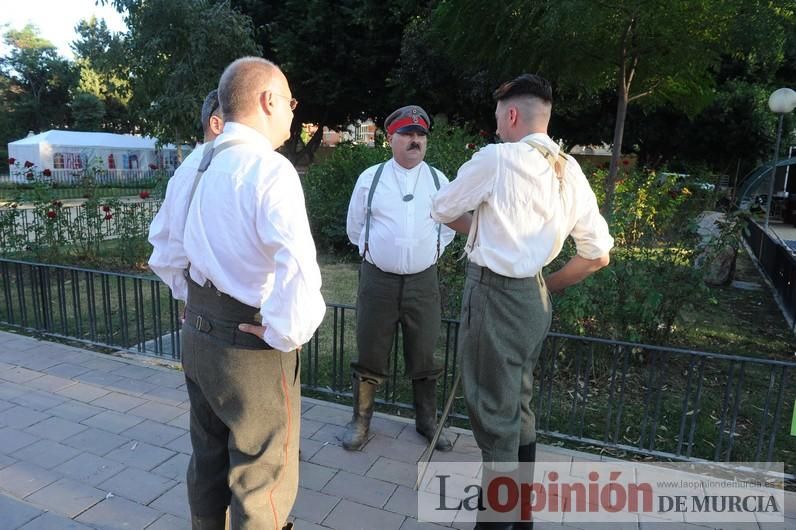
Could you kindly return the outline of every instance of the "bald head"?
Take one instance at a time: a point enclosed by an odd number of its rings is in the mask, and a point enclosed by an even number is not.
[[[237,121],[257,110],[259,95],[264,91],[270,89],[275,77],[280,76],[281,72],[275,64],[267,60],[256,57],[244,57],[232,62],[224,71],[219,82],[218,96],[223,116],[226,121]]]

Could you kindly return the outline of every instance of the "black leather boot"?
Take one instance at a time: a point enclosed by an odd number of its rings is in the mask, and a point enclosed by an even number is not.
[[[377,385],[371,382],[365,381],[356,376],[352,376],[353,394],[354,401],[353,406],[353,416],[351,422],[348,423],[342,438],[342,444],[345,449],[352,451],[359,450],[364,445],[368,438],[369,428],[374,409],[375,395],[377,389]]]
[[[527,483],[533,483],[533,471],[536,453],[536,442],[532,442],[526,445],[519,446],[518,453],[518,462],[522,465],[523,474],[520,478],[521,481]],[[533,520],[529,521],[525,521],[515,522],[513,526],[514,530],[533,530]]]
[[[416,430],[430,442],[432,441],[437,425],[436,384],[436,379],[418,379],[413,381],[414,401],[414,405],[416,416]],[[442,430],[435,446],[436,450],[444,452],[450,451],[454,448],[452,443],[445,435]]]

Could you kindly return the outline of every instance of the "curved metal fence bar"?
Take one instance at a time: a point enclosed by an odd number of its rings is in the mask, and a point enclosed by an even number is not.
[[[626,453],[676,460],[741,461],[751,462],[784,461],[787,474],[796,474],[796,437],[790,436],[790,416],[796,397],[796,362],[742,356],[555,333],[549,334],[535,372],[533,409],[539,433],[549,439],[573,442],[621,454]],[[155,277],[0,259],[0,321],[5,325],[124,351],[179,360],[181,304],[171,298],[168,288]],[[324,322],[302,351],[302,380],[306,390],[335,397],[350,396],[350,362],[357,356],[355,306],[330,303]],[[392,373],[380,392],[380,402],[398,410],[412,411],[411,381],[404,377],[403,344],[398,332],[391,361]],[[443,319],[437,354],[446,371],[438,386],[439,405],[445,402],[457,369],[458,320]],[[461,396],[457,396],[451,417],[453,422],[466,424],[467,413]]]
[[[780,299],[782,306],[796,329],[796,257],[791,250],[769,234],[755,221],[749,220],[744,231],[745,240],[754,254],[760,267],[774,287]]]

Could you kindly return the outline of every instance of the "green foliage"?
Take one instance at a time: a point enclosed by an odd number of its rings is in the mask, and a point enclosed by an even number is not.
[[[74,129],[81,131],[99,131],[105,114],[105,106],[101,99],[90,93],[83,92],[75,95],[71,102],[71,106]]]

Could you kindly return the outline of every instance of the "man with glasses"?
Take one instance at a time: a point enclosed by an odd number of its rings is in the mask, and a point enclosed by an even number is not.
[[[367,442],[377,388],[390,375],[389,358],[397,326],[401,324],[406,372],[412,378],[417,432],[431,442],[436,428],[436,382],[442,373],[441,364],[434,357],[440,329],[441,313],[436,262],[455,233],[430,219],[431,196],[449,181],[442,173],[424,162],[430,119],[423,109],[413,104],[398,109],[386,118],[385,127],[393,155],[391,160],[366,169],[356,183],[348,210],[347,234],[362,256],[357,301],[357,332],[358,359],[352,363],[354,404],[353,416],[343,435],[342,444],[347,450],[358,450]],[[452,450],[452,442],[442,434],[435,445],[439,451]]]
[[[193,451],[186,476],[193,529],[224,529],[227,506],[231,529],[277,530],[293,526],[285,523],[297,495],[300,410],[299,348],[308,341],[324,317],[325,304],[320,292],[321,279],[306,213],[301,183],[293,165],[275,150],[288,139],[295,106],[286,77],[276,65],[261,58],[246,57],[229,64],[219,81],[218,96],[225,123],[223,133],[207,148],[187,201],[189,205],[182,247],[187,257],[187,300],[182,337],[182,359],[191,407],[190,428]]]

